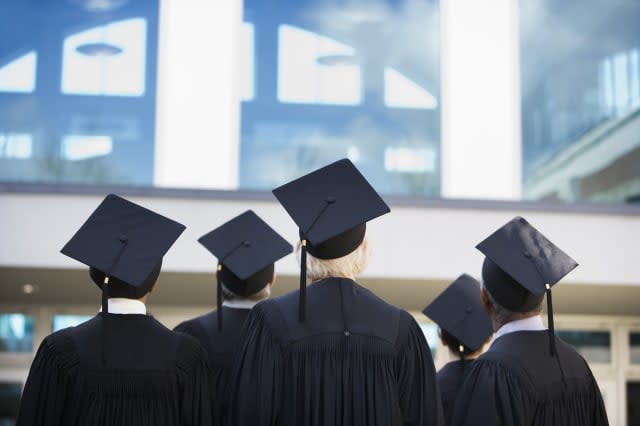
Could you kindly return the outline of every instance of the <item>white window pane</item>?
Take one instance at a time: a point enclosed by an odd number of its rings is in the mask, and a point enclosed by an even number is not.
[[[279,30],[278,97],[281,102],[344,105],[358,105],[361,101],[361,71],[357,59],[355,49],[332,39],[310,31],[287,25],[280,25]]]
[[[12,133],[4,134],[0,133],[0,158],[27,159],[32,157],[32,137],[30,134]]]
[[[146,20],[142,18],[135,18],[93,28],[73,35],[66,38],[63,45],[62,92],[66,94],[124,96],[143,96],[145,91],[146,28]],[[81,53],[83,47],[96,46],[93,53],[89,52]],[[106,47],[99,50],[100,44]],[[112,51],[108,51],[107,47],[111,47]]]
[[[410,108],[421,109],[435,109],[438,105],[437,99],[428,91],[420,86],[416,83],[400,73],[391,68],[386,67],[384,72],[385,84],[384,94],[385,104],[390,107]]]
[[[425,148],[399,147],[390,147],[385,149],[384,159],[385,169],[390,172],[414,173],[434,172],[436,165],[436,154],[433,149]]]
[[[111,136],[83,135],[67,135],[63,137],[61,146],[63,159],[72,161],[83,160],[107,155],[111,153],[113,149],[113,144]]]
[[[36,81],[36,73],[37,55],[35,51],[32,51],[0,67],[0,91],[9,92],[16,92],[29,93],[35,91]]]

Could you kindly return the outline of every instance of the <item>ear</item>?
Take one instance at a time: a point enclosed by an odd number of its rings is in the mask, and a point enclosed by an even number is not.
[[[148,293],[152,293],[155,289],[158,282],[158,280],[156,280],[149,290]]]
[[[272,288],[276,281],[276,274],[275,269],[271,280],[268,284],[269,288]]]

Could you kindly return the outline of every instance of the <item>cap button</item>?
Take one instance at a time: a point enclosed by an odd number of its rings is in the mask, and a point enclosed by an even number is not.
[[[524,251],[523,253],[524,257],[529,258],[531,258],[531,253],[528,251]]]
[[[328,204],[332,204],[336,202],[336,198],[333,196],[328,196],[326,200],[326,201]]]
[[[252,246],[251,245],[251,242],[247,240],[243,242],[243,246],[248,247]]]
[[[128,241],[128,237],[126,235],[122,234],[119,237],[120,242],[124,243]]]
[[[350,331],[346,330],[343,332],[346,337],[349,337],[350,335]]]

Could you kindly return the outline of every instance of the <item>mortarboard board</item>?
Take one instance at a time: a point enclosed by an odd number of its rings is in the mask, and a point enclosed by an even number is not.
[[[465,346],[457,349],[462,354],[466,346],[472,352],[479,350],[487,339],[493,332],[492,322],[482,303],[480,295],[480,283],[469,275],[463,274],[454,281],[435,299],[422,311],[425,315],[433,320],[441,328]]]
[[[105,277],[102,287],[102,315],[108,314],[108,284],[111,277],[116,278],[122,282],[135,287],[143,285],[151,273],[157,268],[163,257],[184,230],[186,226],[113,194],[109,194],[62,249],[62,253],[104,273]]]
[[[299,317],[304,322],[306,295],[306,251],[321,259],[332,259],[344,256],[356,249],[364,238],[366,222],[389,212],[390,208],[353,164],[349,159],[342,159],[299,178],[273,190],[275,196],[298,226],[302,245],[301,253],[300,300]]]
[[[539,304],[546,291],[550,333],[553,334],[553,314],[551,292],[551,287],[578,265],[575,261],[549,240],[522,217],[515,217],[476,246],[486,257],[482,270],[483,284],[497,303],[512,311],[527,312]],[[555,352],[555,343],[551,335],[552,354]]]
[[[253,211],[248,210],[199,238],[199,242],[217,258],[219,262],[217,270],[218,306],[218,328],[222,329],[221,288],[222,283],[231,291],[241,296],[246,297],[259,291],[271,280],[274,270],[273,264],[281,258],[292,252],[292,246],[257,215]]]

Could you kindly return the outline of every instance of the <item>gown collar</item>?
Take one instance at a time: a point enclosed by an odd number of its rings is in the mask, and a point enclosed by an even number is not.
[[[146,315],[146,305],[142,302],[138,300],[133,299],[121,298],[108,298],[108,314],[139,314]],[[99,312],[103,311],[100,307]]]
[[[241,309],[251,309],[260,301],[255,301],[244,299],[241,299],[237,300],[232,300],[224,301],[222,305],[230,308]]]
[[[496,332],[494,337],[494,341],[500,337],[506,334],[519,331],[536,331],[547,330],[543,323],[540,315],[535,315],[527,318],[510,322],[504,325]]]

